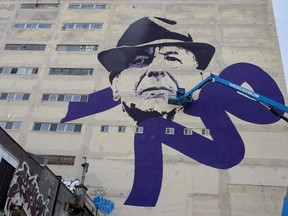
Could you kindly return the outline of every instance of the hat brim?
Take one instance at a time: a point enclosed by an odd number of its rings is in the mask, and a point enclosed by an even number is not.
[[[127,46],[123,47],[119,47],[103,51],[98,54],[98,59],[103,66],[105,67],[108,72],[114,72],[118,73],[123,70],[126,69],[136,56],[144,49],[148,47],[153,47],[172,46],[181,47],[191,52],[195,55],[198,65],[197,69],[205,70],[209,64],[215,52],[215,48],[212,45],[204,43],[186,42],[165,42],[167,43],[148,44],[150,45],[138,46],[129,47]]]

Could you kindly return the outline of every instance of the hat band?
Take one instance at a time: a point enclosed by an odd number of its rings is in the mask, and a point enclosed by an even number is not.
[[[147,43],[135,45],[132,46],[126,45],[115,47],[118,48],[133,47],[137,48],[135,47],[140,47],[152,45],[154,46],[156,45],[167,44],[172,43],[170,44],[185,43],[194,43],[191,41],[185,41],[173,39],[158,39],[160,40],[155,40]]]

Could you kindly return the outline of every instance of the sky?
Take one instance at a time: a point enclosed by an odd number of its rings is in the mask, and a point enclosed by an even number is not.
[[[273,4],[274,14],[276,22],[276,25],[277,31],[280,47],[281,54],[284,72],[285,76],[287,93],[288,91],[288,16],[287,12],[288,6],[288,0],[272,0]]]

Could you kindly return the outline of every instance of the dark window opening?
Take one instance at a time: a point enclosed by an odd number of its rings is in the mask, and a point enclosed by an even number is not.
[[[46,158],[48,162],[47,163],[47,164],[52,165],[74,165],[75,160],[75,156],[71,156],[55,155],[40,155],[41,157]]]
[[[0,174],[1,172],[0,179],[0,210],[4,211],[5,204],[7,199],[7,195],[9,188],[11,182],[14,174],[15,168],[8,163],[7,161],[2,158],[1,162],[0,163]]]

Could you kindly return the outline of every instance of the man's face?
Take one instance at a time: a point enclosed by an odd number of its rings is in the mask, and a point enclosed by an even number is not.
[[[160,113],[169,112],[176,107],[168,104],[168,100],[169,94],[175,94],[178,87],[186,88],[186,90],[190,90],[194,86],[190,82],[184,83],[177,82],[180,80],[189,73],[191,73],[191,81],[195,78],[195,74],[197,74],[197,84],[201,79],[200,71],[196,69],[198,64],[194,55],[190,52],[182,48],[171,46],[164,47],[151,47],[143,48],[142,51],[137,54],[129,64],[127,69],[123,70],[118,76],[113,79],[112,84],[113,95],[115,100],[121,98],[122,103],[125,103],[128,108],[135,107],[145,112],[156,111]]]

